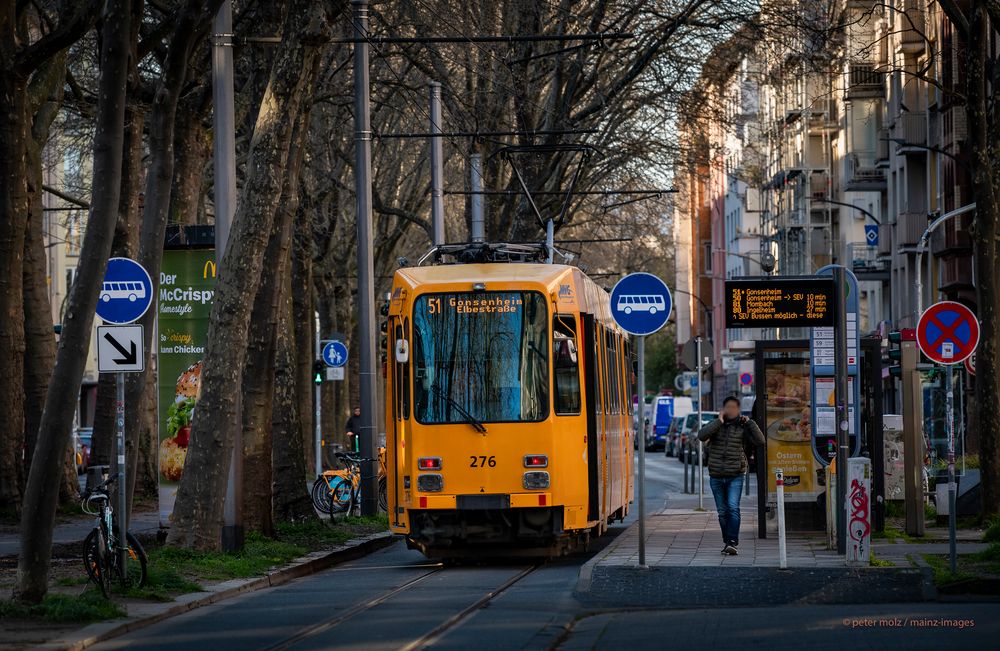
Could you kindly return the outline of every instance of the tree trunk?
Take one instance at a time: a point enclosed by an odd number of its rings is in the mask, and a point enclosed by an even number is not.
[[[47,591],[53,527],[58,500],[58,485],[50,480],[59,473],[64,459],[87,356],[97,299],[110,251],[120,192],[124,130],[125,91],[128,63],[131,8],[129,0],[109,0],[103,22],[97,126],[94,139],[93,200],[78,267],[78,275],[71,292],[58,350],[55,369],[49,386],[35,451],[26,488],[21,524],[21,546],[15,591],[17,598],[29,602],[39,602]]]
[[[25,160],[27,140],[26,78],[21,72],[10,69],[14,56],[14,43],[0,36],[0,59],[5,67],[0,72],[0,378],[15,378],[13,387],[0,392],[0,463],[0,512],[20,514],[22,500],[24,432],[25,421],[24,394],[19,385],[24,373],[24,355],[25,349],[24,326],[23,266],[28,207]],[[14,32],[13,25],[4,25],[4,18],[14,21],[11,16],[0,18],[0,30]],[[13,12],[11,7],[0,11]]]
[[[984,2],[975,2],[970,9],[966,70],[967,106],[970,145],[972,150],[973,192],[976,202],[976,213],[973,231],[976,270],[977,313],[981,326],[980,341],[977,351],[976,365],[981,371],[976,376],[976,421],[979,425],[980,467],[983,495],[983,517],[987,519],[1000,515],[1000,432],[994,424],[1000,422],[1000,379],[995,371],[1000,361],[998,318],[1000,299],[1000,175],[997,159],[1000,154],[1000,99],[991,83],[995,78],[995,61],[987,58],[997,25],[990,23]]]
[[[186,118],[177,126],[174,149],[176,162],[170,199],[169,222],[189,225],[197,223],[203,198],[203,190],[206,167],[212,152],[212,137],[204,122],[211,109],[211,84],[204,87],[190,94],[189,98],[181,101],[181,112]]]
[[[239,413],[239,400],[231,388],[241,385],[245,364],[252,297],[256,296],[263,270],[262,260],[282,191],[291,138],[302,98],[315,79],[314,59],[319,55],[318,44],[327,40],[329,31],[324,6],[305,0],[293,1],[285,23],[282,49],[278,54],[259,110],[248,157],[246,180],[236,211],[229,240],[221,266],[210,320],[202,379],[202,396],[194,419],[185,468],[177,494],[173,524],[168,541],[174,546],[218,550],[221,545],[223,501]]]
[[[293,236],[292,263],[292,286],[297,289],[292,294],[292,325],[294,336],[295,373],[294,371],[296,409],[302,437],[301,445],[306,469],[311,473],[315,465],[314,418],[312,367],[315,356],[315,337],[313,259],[313,239],[309,219],[302,215],[299,222],[305,222],[304,226],[297,229]]]
[[[305,463],[303,425],[298,413],[296,340],[292,331],[292,290],[291,273],[285,274],[276,339],[274,393],[272,413],[273,519],[279,522],[299,522],[316,518],[310,495],[306,487],[309,474]]]
[[[29,204],[29,212],[25,243],[23,278],[25,347],[24,367],[25,429],[25,450],[24,477],[27,475],[36,441],[49,380],[55,363],[56,344],[48,286],[44,238],[43,166],[42,153],[49,138],[50,127],[59,110],[65,73],[65,53],[60,53],[42,65],[33,78],[28,91],[30,113],[34,115],[30,137],[26,142],[26,157]],[[73,463],[71,487],[63,486],[63,494],[72,487],[71,497],[76,494],[75,462]],[[75,450],[69,455],[75,458]]]

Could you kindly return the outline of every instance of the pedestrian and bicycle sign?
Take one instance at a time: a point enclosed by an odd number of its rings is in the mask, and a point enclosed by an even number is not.
[[[348,358],[348,350],[345,344],[338,340],[332,340],[325,343],[322,350],[322,358],[327,367],[340,368],[346,365]]]
[[[617,324],[628,333],[639,336],[643,336],[655,333],[667,323],[672,309],[672,298],[669,290],[663,281],[654,275],[642,272],[626,275],[617,282],[611,293],[611,308],[612,316]]]
[[[116,324],[129,324],[142,317],[151,305],[153,297],[153,289],[149,274],[140,264],[128,258],[109,258],[98,299],[96,314],[106,322]]]
[[[980,330],[979,323],[974,313],[964,305],[951,301],[943,301],[931,306],[924,311],[919,320],[916,333],[917,342],[922,352],[932,361],[939,364],[950,365],[962,363],[973,354],[979,342]]]
[[[98,338],[98,369],[100,373],[142,372],[144,368],[145,353],[144,348],[143,325],[126,325],[124,326],[99,326],[97,334]]]

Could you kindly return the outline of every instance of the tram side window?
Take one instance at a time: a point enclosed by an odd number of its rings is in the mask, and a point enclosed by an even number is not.
[[[608,406],[607,413],[612,414],[617,413],[617,398],[615,388],[616,377],[615,372],[614,333],[607,330],[605,332],[605,342],[606,378],[606,391]]]
[[[581,391],[579,376],[579,358],[576,333],[575,320],[572,315],[556,315],[553,322],[554,381],[555,413],[562,415],[572,415],[579,414],[581,409]]]
[[[395,415],[397,420],[405,420],[409,418],[410,402],[409,367],[409,361],[403,363],[395,363],[393,378],[395,400]],[[395,361],[395,341],[401,340],[408,340],[408,320],[404,320],[402,325],[397,324],[394,330],[394,339],[391,344],[393,359]]]

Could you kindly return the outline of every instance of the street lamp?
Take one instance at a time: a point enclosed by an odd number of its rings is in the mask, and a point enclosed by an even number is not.
[[[852,208],[856,210],[872,220],[877,226],[881,226],[880,221],[870,212],[853,204],[824,198],[814,198],[813,201],[838,205]]]
[[[698,302],[705,312],[708,320],[708,339],[710,343],[713,343],[714,320],[713,311],[699,296],[689,292],[675,288],[671,290],[674,293],[690,296]]]
[[[757,263],[760,267],[763,273],[769,274],[774,271],[776,264],[776,259],[774,255],[768,252],[760,254],[759,259],[754,257],[750,254],[739,253],[723,249],[713,249],[713,252],[720,252],[729,255],[749,260]]]
[[[929,224],[920,238],[917,250],[916,269],[916,291],[917,317],[923,313],[922,300],[922,257],[924,252],[928,246],[930,234],[945,221],[976,209],[976,203],[971,203],[944,214],[937,218]]]

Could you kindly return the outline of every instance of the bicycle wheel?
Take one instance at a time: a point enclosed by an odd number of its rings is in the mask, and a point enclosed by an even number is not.
[[[388,513],[388,508],[387,481],[385,477],[380,477],[378,481],[378,505],[381,512]]]
[[[110,562],[110,555],[106,547],[106,540],[102,528],[95,527],[88,535],[83,544],[83,560],[89,579],[98,586],[106,599],[110,596],[110,581],[111,577]]]
[[[131,532],[127,532],[127,544],[125,557],[126,567],[119,567],[121,557],[117,551],[114,555],[114,563],[117,575],[122,586],[126,590],[133,587],[141,587],[146,584],[147,576],[147,556],[140,542]]]
[[[317,478],[313,485],[311,492],[312,501],[315,508],[323,514],[329,514],[331,507],[331,490],[330,486],[327,482],[326,478],[321,476]]]
[[[351,507],[353,487],[351,483],[347,478],[341,477],[335,477],[332,482],[330,490],[331,506],[332,512],[339,513],[347,510]]]

